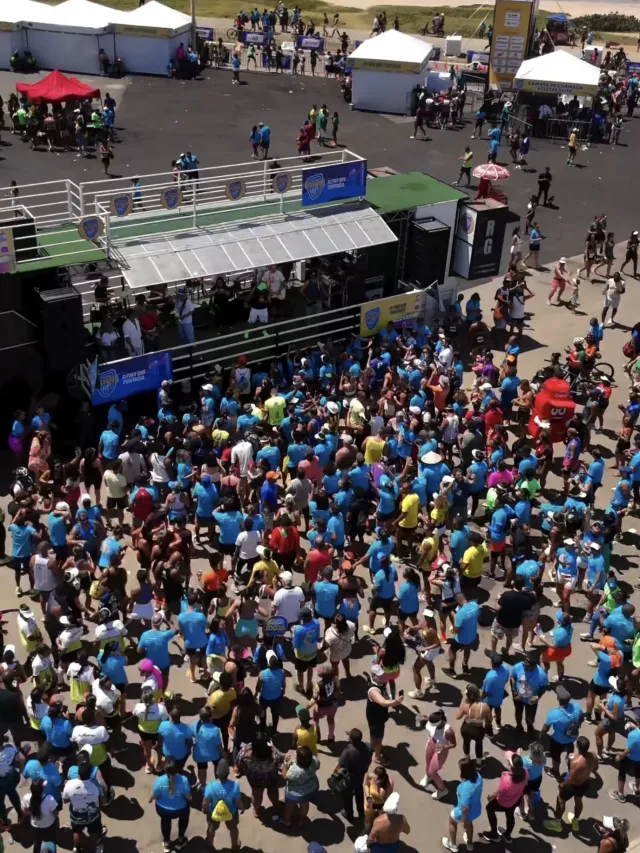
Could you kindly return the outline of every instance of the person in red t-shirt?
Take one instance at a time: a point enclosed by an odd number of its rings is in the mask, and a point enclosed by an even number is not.
[[[150,516],[153,511],[153,497],[144,484],[144,480],[138,482],[138,486],[135,492],[131,505],[133,520],[133,524],[134,528],[140,527],[146,519]]]
[[[270,546],[278,556],[284,570],[291,571],[295,562],[298,552],[300,544],[300,539],[298,530],[292,525],[291,520],[288,515],[283,514],[279,520],[278,524],[273,530],[270,541]]]
[[[313,548],[309,550],[304,565],[304,571],[306,582],[310,585],[314,584],[317,580],[322,569],[332,565],[332,549],[330,549],[322,536],[317,536],[314,541]]]
[[[484,415],[485,429],[485,435],[487,435],[494,430],[496,426],[504,422],[504,412],[500,409],[498,401],[492,398],[489,402]]]

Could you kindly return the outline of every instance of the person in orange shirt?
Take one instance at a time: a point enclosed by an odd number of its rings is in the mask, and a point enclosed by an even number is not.
[[[204,573],[199,572],[198,575],[204,594],[205,603],[207,608],[222,584],[228,580],[229,574],[223,565],[224,556],[218,552],[214,552],[209,557],[209,570]]]
[[[446,404],[450,388],[450,383],[447,376],[441,375],[438,380],[438,384],[428,384],[427,387],[433,394],[435,408],[441,413],[445,410]]]

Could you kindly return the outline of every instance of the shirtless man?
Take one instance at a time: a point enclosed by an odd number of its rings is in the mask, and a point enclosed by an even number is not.
[[[551,289],[547,305],[551,305],[553,298],[557,291],[557,302],[560,303],[560,299],[567,285],[572,286],[568,270],[566,266],[567,259],[562,257],[554,267]]]
[[[383,805],[382,812],[374,821],[368,837],[369,853],[396,853],[400,845],[400,838],[402,834],[409,834],[410,828],[405,816],[398,813],[400,795],[394,792],[386,800]]]
[[[590,744],[588,738],[581,736],[575,742],[576,751],[568,756],[568,772],[559,784],[557,800],[553,819],[543,821],[545,828],[551,831],[563,832],[562,818],[568,801],[575,799],[575,814],[570,815],[571,827],[574,832],[579,832],[579,819],[583,809],[583,799],[591,774],[596,772],[598,764],[597,756],[589,750]]]
[[[511,404],[517,408],[517,420],[520,430],[520,438],[525,439],[527,435],[530,416],[533,403],[534,395],[530,385],[529,380],[523,379],[520,383],[519,389],[520,393]]]

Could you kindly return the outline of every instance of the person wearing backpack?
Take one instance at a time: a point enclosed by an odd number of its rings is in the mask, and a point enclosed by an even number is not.
[[[192,798],[190,782],[186,776],[179,772],[179,766],[173,759],[169,758],[166,763],[163,774],[155,781],[149,802],[155,801],[156,811],[160,818],[164,853],[169,853],[171,846],[170,838],[173,820],[178,819],[178,835],[175,846],[182,846],[186,841],[186,833],[190,816],[189,802]]]
[[[558,778],[560,774],[560,763],[563,753],[569,753],[573,752],[575,742],[579,735],[581,725],[584,719],[584,713],[578,703],[572,701],[569,692],[560,684],[556,689],[556,696],[559,706],[549,712],[541,731],[542,736],[551,730],[549,742],[549,751],[552,761],[552,774]]]
[[[222,758],[217,765],[217,778],[205,786],[202,810],[208,817],[207,842],[213,850],[215,835],[221,823],[227,824],[229,830],[232,850],[240,850],[239,829],[239,817],[243,810],[240,788],[237,782],[229,779],[230,768],[227,760]]]

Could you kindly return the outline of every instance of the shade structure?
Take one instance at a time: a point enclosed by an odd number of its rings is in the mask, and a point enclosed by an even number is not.
[[[488,180],[500,180],[510,178],[510,172],[505,167],[492,163],[487,163],[475,167],[472,172],[473,176],[479,178],[484,178]]]
[[[173,235],[126,241],[114,247],[126,281],[133,290],[163,283],[169,284],[192,277],[224,275],[282,263],[299,261],[394,242],[398,239],[381,217],[369,205],[360,204],[305,211],[228,225],[221,228],[202,228]]]
[[[82,100],[96,98],[100,98],[100,90],[85,84],[73,77],[68,77],[56,70],[35,84],[17,83],[16,88],[19,93],[25,95],[31,103],[36,104],[58,103],[73,100]]]
[[[514,81],[516,89],[541,94],[566,94],[592,96],[597,93],[600,72],[599,68],[562,49],[557,49],[552,52],[523,62],[518,70]]]

